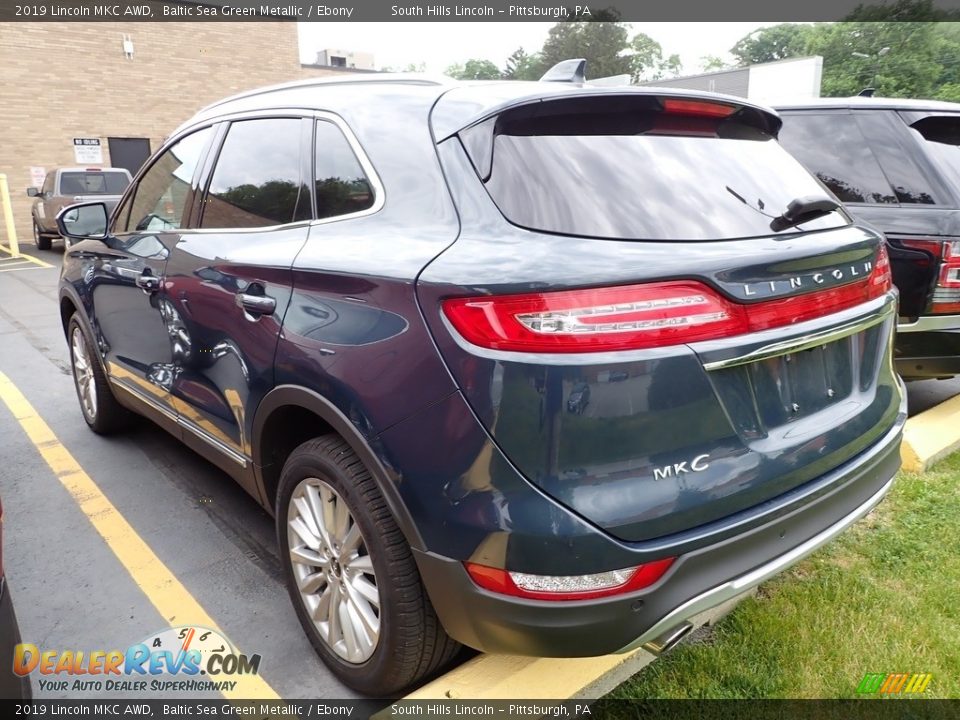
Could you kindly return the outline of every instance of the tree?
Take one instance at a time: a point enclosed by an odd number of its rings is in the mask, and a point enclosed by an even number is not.
[[[507,60],[502,76],[506,79],[521,80],[537,80],[546,72],[546,67],[542,57],[539,53],[527,54],[521,46]]]
[[[800,56],[807,54],[807,44],[811,26],[797,23],[785,23],[769,27],[757,29],[740,40],[729,51],[736,59],[739,66],[770,62]]]
[[[661,44],[644,33],[637,33],[630,42],[627,53],[630,64],[630,71],[633,83],[645,80],[656,80],[665,77],[678,75],[682,67],[679,55],[674,54],[664,59]]]
[[[729,65],[720,57],[713,55],[707,55],[700,58],[700,68],[701,72],[710,72],[724,69]]]
[[[634,67],[629,55],[629,29],[627,24],[619,21],[619,13],[613,10],[595,11],[593,20],[561,22],[554,25],[550,30],[541,52],[543,63],[546,69],[564,60],[575,58],[586,58],[588,78],[602,77],[629,73],[633,74]]]
[[[461,80],[482,80],[499,79],[501,76],[500,71],[494,63],[488,60],[482,59],[471,59],[462,64],[455,64],[448,67],[446,71],[446,75]]]

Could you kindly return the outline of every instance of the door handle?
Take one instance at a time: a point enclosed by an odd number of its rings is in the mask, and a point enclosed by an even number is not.
[[[142,274],[135,278],[135,284],[146,293],[153,293],[159,291],[161,283],[160,278],[152,275]]]
[[[264,295],[254,295],[246,293],[237,293],[235,302],[238,307],[252,313],[260,315],[272,315],[276,308],[276,300],[272,297]]]

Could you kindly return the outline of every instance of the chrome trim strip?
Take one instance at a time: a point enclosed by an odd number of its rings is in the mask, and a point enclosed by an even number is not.
[[[198,426],[190,420],[179,416],[178,423],[182,428],[191,432],[197,437],[235,462],[245,469],[249,460],[245,455],[236,451]]]
[[[122,379],[110,377],[110,381],[113,386],[123,390],[137,399],[143,402],[182,428],[188,431],[244,468],[246,468],[251,459],[234,450],[218,439],[211,435],[191,421],[173,412],[145,394],[130,386]]]
[[[898,323],[897,328],[898,333],[950,330],[960,330],[960,315],[934,315],[932,316],[922,316],[912,323]]]
[[[135,398],[143,402],[175,423],[178,422],[178,415],[141,391],[130,385],[123,379],[112,376],[108,376],[111,383],[114,387],[124,390]]]
[[[891,479],[864,503],[833,525],[781,556],[739,577],[722,584],[687,601],[669,613],[638,638],[617,652],[625,654],[657,638],[670,629],[705,611],[732,599],[780,573],[811,554],[829,542],[867,514],[878,504],[892,487],[895,480]]]
[[[707,371],[720,370],[770,358],[806,350],[856,334],[883,322],[894,313],[895,306],[894,302],[888,302],[879,313],[822,331],[805,335],[759,348],[743,355],[703,364]]]

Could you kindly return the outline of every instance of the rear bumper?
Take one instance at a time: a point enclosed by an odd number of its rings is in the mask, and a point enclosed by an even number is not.
[[[552,657],[580,657],[627,651],[653,639],[698,614],[744,592],[785,569],[822,546],[870,511],[887,493],[900,464],[899,449],[905,412],[901,413],[894,427],[874,446],[831,473],[836,478],[832,490],[788,514],[717,543],[682,555],[663,578],[651,587],[635,593],[591,601],[549,602],[511,598],[482,590],[471,581],[460,561],[429,552],[415,552],[422,577],[446,632],[464,644],[486,652]]]
[[[20,632],[14,609],[10,591],[4,579],[0,578],[0,698],[29,700],[32,696],[31,684],[28,676],[22,677],[15,675],[12,671],[15,646],[21,642]]]

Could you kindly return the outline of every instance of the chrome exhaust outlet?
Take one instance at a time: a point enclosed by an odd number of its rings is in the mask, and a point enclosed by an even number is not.
[[[658,656],[666,652],[672,648],[693,629],[693,625],[689,622],[684,622],[661,634],[661,635],[643,644],[642,648],[653,655]]]

